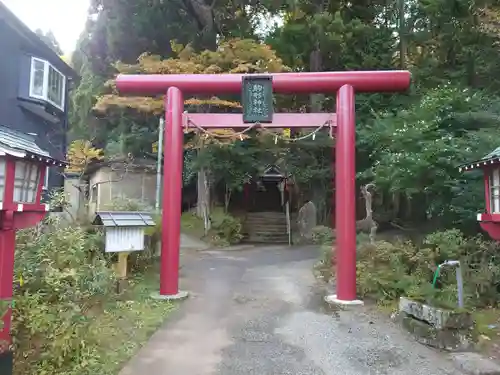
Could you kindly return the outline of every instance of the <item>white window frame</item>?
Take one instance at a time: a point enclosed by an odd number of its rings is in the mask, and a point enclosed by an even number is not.
[[[35,163],[23,160],[16,160],[15,165],[14,188],[14,193],[13,200],[17,203],[26,203],[31,204],[35,203],[38,188],[40,179],[40,167]]]
[[[49,180],[49,175],[50,167],[48,166],[46,166],[46,168],[42,190],[46,191],[48,190]]]
[[[67,77],[59,70],[56,67],[46,60],[34,57],[31,58],[30,73],[29,92],[29,96],[33,98],[42,100],[47,102],[58,108],[64,112],[65,101],[66,97],[66,83]],[[62,94],[62,98],[61,105],[56,104],[56,103],[48,98],[49,80],[49,67],[51,68],[59,74],[60,74],[63,79]],[[34,80],[34,66],[35,62],[39,62],[44,64],[43,95],[38,95],[33,92],[34,90],[33,84]]]
[[[500,213],[500,166],[495,166],[490,176],[490,207],[491,213]]]

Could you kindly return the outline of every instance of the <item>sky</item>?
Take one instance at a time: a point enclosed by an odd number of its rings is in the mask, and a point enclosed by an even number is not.
[[[77,40],[85,25],[89,0],[0,0],[24,23],[34,31],[38,28],[44,31],[52,30],[64,53],[68,54],[74,51]]]

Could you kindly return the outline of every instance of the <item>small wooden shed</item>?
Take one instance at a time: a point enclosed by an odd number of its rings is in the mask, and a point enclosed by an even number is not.
[[[151,214],[146,212],[109,211],[96,212],[96,216],[93,222],[94,225],[102,225],[105,229],[105,252],[123,252],[140,251],[144,250],[145,228],[155,226],[155,222]]]

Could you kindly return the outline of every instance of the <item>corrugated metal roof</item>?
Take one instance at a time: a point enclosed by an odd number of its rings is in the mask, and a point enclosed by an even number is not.
[[[481,160],[486,160],[494,158],[499,158],[500,156],[500,147],[497,147],[497,148],[488,154],[484,156]]]
[[[500,164],[500,147],[498,147],[480,159],[475,161],[464,164],[458,166],[459,171],[465,170],[463,171],[469,171],[477,168],[495,165]]]
[[[10,148],[21,150],[35,154],[39,156],[50,157],[50,154],[46,151],[42,149],[37,145],[33,136],[20,132],[14,130],[0,125],[0,143],[1,143]]]
[[[96,217],[93,222],[94,225],[102,225],[106,227],[126,227],[149,226],[154,226],[156,225],[151,214],[146,212],[122,211],[103,211],[99,212],[96,212]]]

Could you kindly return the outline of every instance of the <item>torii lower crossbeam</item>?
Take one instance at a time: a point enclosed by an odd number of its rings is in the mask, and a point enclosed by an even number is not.
[[[335,125],[336,140],[335,155],[335,206],[337,241],[332,253],[336,255],[336,280],[337,294],[333,297],[337,302],[350,304],[356,302],[356,275],[355,142],[355,92],[390,92],[403,91],[409,88],[411,75],[408,71],[375,71],[371,72],[333,72],[272,74],[273,80],[273,91],[277,93],[326,93],[337,92],[336,114],[277,114],[272,124],[265,124],[261,126],[278,128],[309,127],[315,128],[325,121],[330,121],[329,126]],[[183,157],[183,126],[189,126],[207,128],[243,128],[241,114],[237,122],[235,115],[212,114],[207,115],[184,114],[184,102],[183,93],[200,94],[241,93],[243,75],[239,74],[197,75],[193,74],[181,75],[147,75],[120,75],[115,83],[121,93],[148,94],[155,94],[166,92],[165,103],[164,171],[160,295],[167,297],[179,294],[178,283],[180,240],[180,227]],[[313,116],[318,116],[316,120],[309,122]]]
[[[325,127],[336,126],[336,118],[335,114],[329,113],[275,113],[273,116],[273,123],[259,124],[255,128],[261,127],[266,128],[317,128],[324,124]],[[251,127],[252,124],[244,123],[241,114],[200,113],[184,113],[183,116],[184,125],[194,129],[198,126],[205,128],[224,128],[243,129]]]

